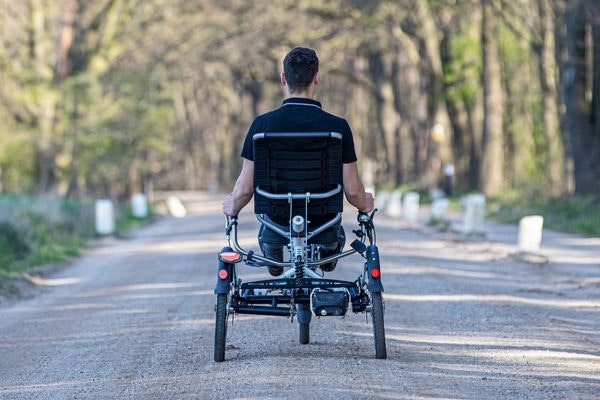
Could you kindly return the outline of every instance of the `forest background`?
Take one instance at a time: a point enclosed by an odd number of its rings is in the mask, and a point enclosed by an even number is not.
[[[510,188],[560,197],[574,193],[599,193],[600,182],[600,2],[593,0],[382,0],[316,1],[60,0],[0,1],[0,7],[0,190],[4,192],[52,192],[71,197],[87,195],[126,196],[151,184],[160,189],[184,189],[229,188],[239,171],[241,142],[253,117],[280,105],[283,93],[278,78],[284,54],[297,45],[316,48],[320,57],[322,80],[317,94],[327,110],[347,117],[353,129],[362,167],[374,165],[374,184],[394,186],[408,182],[422,187],[437,183],[443,163],[455,164],[457,188],[496,195]]]
[[[230,190],[242,164],[239,152],[247,129],[254,116],[279,106],[284,95],[278,79],[284,55],[296,45],[316,48],[321,62],[321,78],[317,95],[327,111],[347,117],[354,132],[360,169],[368,183],[391,189],[402,185],[423,191],[441,184],[443,165],[453,163],[456,192],[480,191],[493,198],[511,197],[523,201],[584,199],[584,205],[597,205],[595,219],[584,216],[589,232],[600,231],[600,1],[596,0],[283,0],[273,1],[219,0],[0,0],[0,195],[0,250],[12,249],[14,259],[24,256],[31,240],[13,238],[25,223],[13,209],[25,193],[39,198],[48,194],[72,201],[102,197],[125,199],[134,192],[176,189]],[[27,210],[29,225],[43,227],[45,240],[55,236],[49,216],[41,220]],[[35,209],[47,211],[51,202],[28,199]],[[64,230],[64,217],[55,217],[58,232]],[[65,207],[77,215],[76,202]],[[61,203],[55,214],[64,214],[65,206]]]

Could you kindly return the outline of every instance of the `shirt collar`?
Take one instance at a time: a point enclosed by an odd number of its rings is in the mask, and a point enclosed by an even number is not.
[[[315,106],[319,108],[323,108],[320,102],[312,99],[296,97],[292,97],[284,100],[282,104],[283,106],[288,105],[298,105]]]

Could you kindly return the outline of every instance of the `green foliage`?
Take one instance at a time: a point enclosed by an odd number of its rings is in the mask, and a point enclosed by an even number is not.
[[[460,187],[476,184],[475,176],[488,142],[481,137],[485,110],[482,49],[485,20],[500,28],[489,40],[497,41],[499,65],[503,97],[506,164],[499,180],[518,187],[541,186],[550,181],[544,170],[549,165],[564,164],[559,146],[551,152],[547,143],[558,143],[566,133],[551,127],[549,139],[545,139],[544,125],[559,125],[544,118],[542,99],[564,99],[565,84],[542,94],[541,49],[556,43],[568,49],[562,0],[555,2],[525,0],[508,8],[508,2],[438,0],[392,1],[267,1],[107,0],[84,2],[72,8],[47,0],[20,2],[0,1],[0,103],[0,192],[53,191],[63,194],[96,193],[113,196],[128,195],[150,179],[158,188],[206,188],[218,182],[229,187],[240,168],[239,149],[242,137],[253,117],[279,104],[282,93],[278,79],[283,55],[292,47],[302,45],[316,48],[322,61],[318,97],[330,111],[345,115],[353,127],[358,150],[383,162],[377,178],[397,185],[401,177],[431,183],[431,157],[454,158]],[[438,121],[448,126],[448,139],[437,145],[423,136]],[[580,65],[582,60],[557,60],[562,53],[568,59],[574,51],[557,52],[553,65]],[[590,94],[581,92],[582,111],[589,109]],[[544,3],[555,16],[550,24],[543,16]],[[591,13],[585,24],[595,20],[594,8],[577,10]],[[485,7],[492,9],[488,19],[482,18]],[[67,21],[73,19],[75,28],[70,33]],[[575,46],[584,46],[584,38],[577,38]],[[557,80],[570,75],[555,71]],[[589,73],[600,71],[592,64]]]
[[[33,167],[34,153],[29,141],[23,136],[14,131],[10,134],[8,130],[4,131],[0,126],[0,190],[10,188],[16,190],[25,190],[29,188],[34,169]]]
[[[138,218],[133,216],[131,208],[128,206],[122,206],[121,211],[119,217],[116,222],[116,230],[117,234],[122,234],[133,229],[139,228],[151,222],[153,213],[151,209],[149,209],[148,216],[145,218]]]
[[[5,222],[0,222],[0,270],[3,266],[7,266],[18,260],[22,260],[29,253],[30,249],[22,234],[10,224]]]
[[[469,106],[473,105],[480,90],[480,78],[482,67],[481,43],[479,38],[471,33],[472,27],[471,23],[468,30],[458,33],[450,39],[448,46],[449,61],[444,66],[444,80],[448,88],[446,95],[454,101],[463,101]]]
[[[527,33],[527,30],[519,25],[519,21],[512,21],[512,28],[504,24],[500,25],[499,34],[499,42],[502,65],[502,77],[508,98],[506,106],[508,136],[510,140],[508,156],[514,166],[511,181],[512,185],[518,189],[531,190],[532,187],[543,188],[546,178],[544,156],[546,149],[544,145],[544,128],[542,120],[543,102],[539,82],[530,78],[537,70],[536,61],[529,45],[530,38],[523,38],[521,32]],[[517,33],[514,29],[521,29]]]

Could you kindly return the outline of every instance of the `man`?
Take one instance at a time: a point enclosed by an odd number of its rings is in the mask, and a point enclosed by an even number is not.
[[[241,173],[231,194],[227,195],[223,201],[223,213],[235,217],[252,198],[254,189],[253,135],[262,132],[308,132],[325,131],[338,132],[342,135],[343,186],[347,200],[361,212],[370,212],[374,207],[374,199],[372,194],[365,191],[358,172],[352,132],[346,120],[323,111],[320,102],[313,99],[319,81],[318,58],[314,50],[298,47],[289,52],[284,59],[281,83],[285,90],[286,98],[280,108],[257,117],[249,128],[241,155],[244,159]],[[268,239],[263,226],[259,235],[260,246],[265,256],[278,260],[283,259],[283,244]],[[343,230],[339,227],[340,242],[322,244],[322,249],[334,251],[343,246],[344,237]],[[283,273],[283,267],[269,267],[269,271],[274,277]],[[335,264],[328,268],[324,266],[324,270],[332,270]]]

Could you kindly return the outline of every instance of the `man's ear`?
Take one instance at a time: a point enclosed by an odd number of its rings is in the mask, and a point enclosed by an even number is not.
[[[318,71],[317,72],[314,77],[313,79],[313,83],[316,85],[318,85],[319,79],[320,79],[320,75]]]
[[[280,76],[280,80],[282,85],[285,86],[286,86],[287,83],[285,78],[285,74],[282,72]]]

